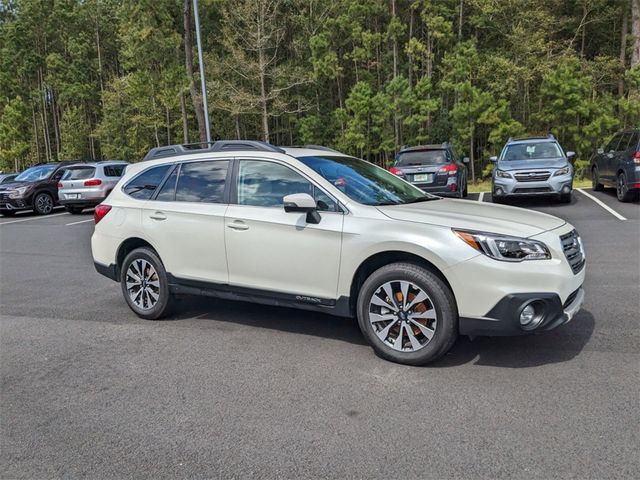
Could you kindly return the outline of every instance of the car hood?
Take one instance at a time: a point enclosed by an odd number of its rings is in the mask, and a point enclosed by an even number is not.
[[[498,163],[498,168],[505,171],[518,170],[545,169],[543,168],[560,168],[565,167],[568,163],[566,159],[562,158],[556,158],[554,159],[547,159],[525,160],[502,161]]]
[[[16,181],[18,182],[15,181],[6,183],[0,185],[0,191],[12,190],[19,187],[24,186],[29,186],[34,184],[34,182]]]
[[[547,214],[515,207],[499,205],[474,201],[442,199],[404,205],[380,206],[376,208],[391,219],[435,225],[446,227],[525,237],[529,237],[550,230],[557,228],[565,224],[564,220]]]

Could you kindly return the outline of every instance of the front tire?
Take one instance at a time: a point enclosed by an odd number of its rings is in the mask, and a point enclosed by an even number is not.
[[[572,197],[572,193],[567,193],[569,194],[560,194],[559,198],[559,202],[562,203],[567,204],[571,203]]]
[[[121,267],[121,286],[125,300],[130,308],[141,318],[154,320],[159,319],[168,314],[173,302],[173,298],[170,292],[166,272],[160,259],[155,251],[145,246],[134,250],[127,255]]]
[[[394,263],[380,268],[370,275],[360,289],[357,305],[358,320],[361,331],[376,353],[383,358],[395,362],[410,365],[423,365],[439,358],[451,348],[458,335],[458,312],[453,294],[444,281],[431,271],[411,263]]]
[[[34,197],[33,210],[35,214],[40,215],[47,215],[53,212],[54,202],[52,196],[49,194],[44,192],[38,194]]]

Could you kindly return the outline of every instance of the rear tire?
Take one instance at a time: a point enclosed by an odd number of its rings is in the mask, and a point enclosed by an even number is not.
[[[125,300],[132,311],[142,318],[154,320],[160,319],[168,314],[173,304],[173,297],[170,292],[166,272],[160,259],[155,251],[147,247],[141,247],[129,253],[122,264],[120,272],[120,282]]]
[[[604,190],[604,186],[601,182],[600,184],[598,168],[597,166],[593,166],[592,171],[592,189],[595,191],[602,191]]]
[[[409,365],[423,365],[439,358],[445,354],[456,341],[458,334],[458,314],[455,299],[451,291],[444,281],[431,271],[411,263],[393,263],[380,268],[371,274],[363,284],[358,295],[357,310],[358,320],[361,331],[378,356],[391,361]],[[393,298],[388,297],[387,292],[390,292]]]
[[[621,171],[618,175],[616,182],[616,191],[617,197],[620,202],[629,202],[634,200],[636,196],[636,192],[629,189],[625,173]]]
[[[70,213],[71,214],[78,214],[82,213],[83,209],[84,208],[78,207],[71,207],[67,206],[66,208],[65,206],[66,211]]]
[[[468,184],[465,179],[463,194],[463,198],[467,198],[468,196]]]

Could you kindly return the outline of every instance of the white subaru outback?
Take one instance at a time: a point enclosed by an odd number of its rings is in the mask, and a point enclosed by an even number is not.
[[[379,355],[392,361],[416,365],[430,362],[446,353],[459,335],[515,335],[553,329],[569,321],[582,305],[585,258],[582,243],[574,227],[556,217],[519,208],[461,200],[449,200],[430,195],[371,163],[320,146],[278,147],[256,141],[220,141],[204,148],[180,145],[152,149],[142,162],[131,165],[105,202],[96,208],[92,248],[96,271],[120,283],[127,304],[140,318],[157,319],[168,314],[174,295],[194,294],[314,310],[347,317],[356,316],[363,334]]]

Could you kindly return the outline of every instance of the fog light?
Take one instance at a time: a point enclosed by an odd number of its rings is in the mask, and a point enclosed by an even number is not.
[[[565,185],[562,189],[562,193],[565,194],[566,194],[570,193],[571,189],[568,185]]]
[[[530,325],[533,321],[535,317],[535,309],[533,305],[529,304],[522,311],[520,315],[520,324],[524,327]]]
[[[497,195],[498,196],[503,195],[504,192],[503,189],[498,187],[495,191],[495,195]]]

